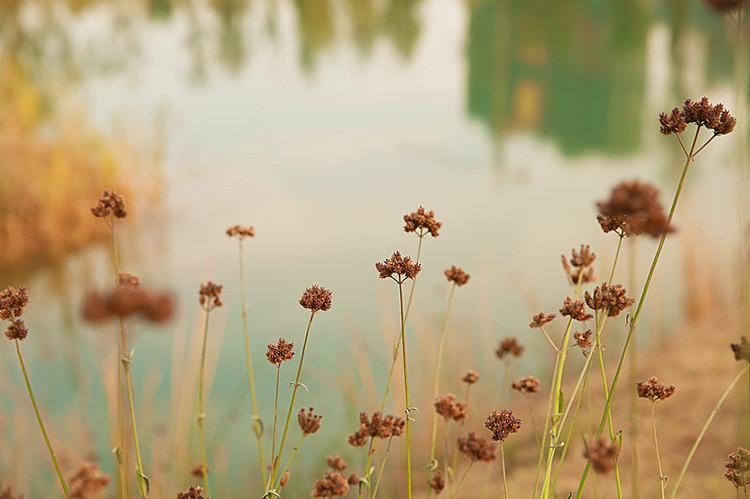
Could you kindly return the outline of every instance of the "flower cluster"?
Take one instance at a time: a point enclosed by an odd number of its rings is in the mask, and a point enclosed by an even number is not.
[[[151,291],[132,285],[120,286],[110,292],[90,291],[83,302],[82,315],[85,320],[92,323],[96,323],[118,317],[127,318],[137,316],[155,323],[164,323],[170,320],[174,314],[175,304],[173,296],[169,293]]]
[[[563,268],[571,284],[576,285],[580,283],[586,283],[595,281],[596,277],[594,273],[593,264],[596,258],[595,252],[594,254],[588,245],[581,245],[579,250],[571,249],[571,258],[569,259],[562,255],[561,260]]]
[[[299,301],[299,304],[304,308],[309,310],[314,313],[320,311],[328,311],[332,305],[332,292],[318,285],[314,285],[311,287],[306,289]]]
[[[448,281],[453,283],[457,286],[462,286],[466,284],[470,279],[470,275],[460,268],[455,266],[451,266],[450,268],[445,270],[444,273],[445,276]]]
[[[523,353],[525,349],[517,340],[515,337],[510,337],[502,340],[501,341],[498,347],[495,351],[496,356],[501,360],[511,356],[514,357],[520,357]]]
[[[127,215],[124,198],[119,194],[114,191],[105,190],[102,194],[95,207],[91,208],[91,213],[96,217],[109,219],[113,217],[118,218],[125,218]]]
[[[269,362],[274,365],[279,366],[285,361],[291,360],[294,356],[294,343],[289,342],[284,339],[280,339],[274,344],[267,344],[267,351],[266,355]]]
[[[540,312],[532,317],[532,320],[529,325],[530,328],[541,328],[548,323],[555,319],[555,314],[547,314]]]
[[[201,284],[199,294],[199,303],[207,312],[214,308],[223,306],[221,299],[221,294],[223,286],[208,280],[205,284]]]
[[[522,427],[522,421],[514,416],[511,410],[504,409],[501,411],[494,410],[487,418],[485,422],[485,427],[492,432],[492,439],[496,441],[504,441],[510,434],[515,433]]]
[[[732,350],[737,361],[744,360],[750,362],[750,343],[746,337],[742,336],[739,343],[732,343],[730,346]]]
[[[750,485],[750,451],[744,448],[740,447],[736,451],[729,454],[725,466],[726,471],[724,476],[736,487],[742,487]]]
[[[254,237],[254,228],[251,226],[247,226],[236,225],[229,227],[226,231],[227,236],[234,237],[238,239],[242,239],[245,237]]]
[[[297,418],[299,427],[305,436],[313,434],[319,430],[321,426],[322,415],[315,414],[314,409],[311,407],[306,410],[301,408]]]
[[[79,467],[68,480],[70,491],[68,498],[73,499],[84,499],[95,496],[105,488],[109,484],[110,480],[109,476],[102,472],[95,463],[87,462]]]
[[[327,471],[322,479],[315,481],[311,497],[332,497],[343,496],[349,493],[350,487],[347,477],[336,471]]]
[[[479,375],[476,371],[472,370],[469,370],[462,378],[462,382],[467,383],[465,384],[472,385],[479,381]]]
[[[20,341],[25,339],[28,335],[28,330],[25,323],[22,319],[11,319],[5,331],[5,336],[10,340],[16,340]]]
[[[577,331],[573,335],[575,343],[578,347],[584,350],[591,348],[593,345],[591,338],[593,332],[589,329],[583,332]]]
[[[327,456],[326,461],[327,466],[335,471],[342,471],[347,468],[347,464],[344,459],[338,455],[333,456]]]
[[[664,400],[672,396],[675,391],[675,385],[666,385],[662,383],[655,377],[651,377],[646,381],[637,383],[637,392],[639,397],[642,398],[648,399],[654,402]]]
[[[558,309],[562,316],[568,316],[575,320],[582,322],[592,319],[594,316],[586,312],[585,303],[580,300],[573,301],[570,297],[566,297],[562,308]]]
[[[616,460],[619,453],[619,447],[616,442],[609,442],[602,437],[588,444],[585,449],[583,455],[589,461],[596,472],[601,473],[609,473],[616,467]]]
[[[405,223],[404,229],[406,233],[414,232],[420,237],[422,237],[428,233],[433,237],[438,237],[440,228],[442,227],[442,223],[435,218],[435,214],[433,210],[426,211],[421,205],[415,212],[404,214],[403,219]]]
[[[361,447],[366,444],[368,438],[376,438],[385,439],[393,437],[400,437],[403,433],[405,424],[404,420],[393,415],[384,415],[379,411],[373,413],[371,418],[364,412],[359,413],[359,427],[353,434],[348,437],[349,444],[356,447]]]
[[[443,417],[446,421],[451,420],[458,422],[463,421],[468,417],[468,404],[464,401],[458,401],[453,393],[448,393],[439,397],[434,401],[434,405],[436,413]]]
[[[177,495],[177,499],[208,499],[204,491],[201,487],[197,486],[192,486],[184,492],[179,492]]]
[[[22,495],[17,495],[19,496],[14,495],[10,486],[3,486],[1,487],[0,488],[0,499],[24,499]]]
[[[687,99],[682,108],[674,108],[669,114],[663,113],[659,114],[660,129],[661,133],[665,135],[683,132],[686,128],[687,124],[694,124],[700,127],[704,127],[713,131],[715,135],[724,135],[732,132],[736,125],[736,120],[727,109],[724,108],[723,104],[712,105],[707,97],[704,97],[698,101]]]
[[[624,288],[620,285],[612,285],[605,283],[600,286],[596,287],[592,295],[587,290],[585,293],[585,300],[587,305],[594,310],[601,310],[607,313],[609,317],[614,317],[620,314],[624,310],[630,307],[635,301],[628,297]]]
[[[473,462],[479,461],[490,462],[495,460],[496,456],[496,444],[487,438],[479,436],[475,432],[471,432],[465,437],[458,437],[458,449]]]
[[[17,289],[12,287],[8,287],[0,291],[0,320],[7,320],[19,317],[22,315],[25,308],[28,304],[29,299],[27,290],[24,286]]]
[[[413,262],[409,256],[402,257],[399,251],[395,251],[391,257],[381,262],[376,263],[375,267],[378,272],[381,279],[390,278],[400,284],[407,279],[415,279],[421,268],[420,264]]]
[[[540,381],[533,376],[527,376],[514,381],[511,384],[512,389],[525,394],[533,393],[537,393],[540,389]]]
[[[440,471],[436,471],[431,477],[428,483],[428,485],[432,491],[436,494],[440,494],[444,489],[446,485],[445,479]]]
[[[645,234],[655,238],[661,237],[664,233],[674,232],[673,228],[669,223],[668,218],[662,205],[659,200],[660,191],[655,186],[637,180],[618,183],[612,190],[609,199],[597,203],[598,214],[597,219],[602,229],[606,233],[613,231],[622,237]]]

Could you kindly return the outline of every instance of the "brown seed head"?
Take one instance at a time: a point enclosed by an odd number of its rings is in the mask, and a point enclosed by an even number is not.
[[[315,433],[320,429],[322,418],[322,416],[314,413],[314,409],[311,407],[306,411],[302,408],[298,414],[298,423],[301,430],[305,436]]]
[[[591,348],[593,345],[591,338],[592,332],[590,329],[583,332],[577,331],[574,334],[574,339],[578,347],[583,350]]]
[[[658,188],[648,183],[637,180],[620,182],[613,188],[608,199],[597,203],[598,214],[597,219],[605,233],[613,231],[622,236],[630,236],[646,234],[654,238],[659,238],[665,233],[674,232],[674,228],[669,224],[667,215],[659,199],[660,193]]]
[[[360,412],[359,417],[359,427],[348,439],[349,444],[356,447],[364,446],[367,442],[368,438],[374,438],[387,439],[393,437],[397,437],[402,436],[405,424],[404,420],[393,415],[384,415],[379,411],[374,413],[369,418],[366,412]]]
[[[405,224],[404,228],[405,232],[414,232],[420,237],[422,237],[428,233],[430,233],[432,237],[438,237],[440,228],[442,227],[442,223],[435,218],[435,214],[433,210],[426,211],[421,205],[415,212],[409,213],[403,216]]]
[[[286,487],[289,481],[291,475],[289,470],[285,470],[280,479],[279,485],[282,488]]]
[[[198,463],[200,464],[195,465],[190,471],[190,474],[195,477],[203,477],[203,476],[208,474],[210,472],[209,471],[208,467],[204,467],[203,464]]]
[[[70,491],[68,498],[75,499],[86,499],[97,495],[109,484],[110,480],[109,476],[102,472],[95,463],[87,462],[79,467],[68,479],[68,483]]]
[[[200,286],[199,297],[199,302],[204,310],[209,311],[214,308],[223,306],[221,299],[221,294],[223,286],[210,281]]]
[[[462,381],[470,385],[475,384],[479,379],[479,375],[476,371],[472,370],[470,370],[462,377]]]
[[[540,381],[536,378],[532,376],[527,376],[512,382],[511,387],[515,390],[525,394],[533,393],[537,393],[540,389]]]
[[[429,480],[428,484],[430,488],[436,494],[440,494],[444,490],[446,483],[444,477],[440,471],[436,471]]]
[[[533,316],[531,321],[529,325],[530,328],[540,328],[552,321],[553,321],[556,316],[555,314],[545,314],[542,312]]]
[[[98,201],[95,207],[91,208],[91,213],[98,218],[105,218],[109,219],[113,217],[118,218],[125,218],[127,215],[124,198],[119,194],[114,191],[105,190]]]
[[[314,488],[311,494],[311,497],[331,497],[344,496],[349,492],[350,488],[347,477],[343,476],[340,472],[326,472],[323,479],[317,480],[314,484]]]
[[[344,459],[338,455],[333,456],[327,456],[326,461],[327,466],[335,471],[342,471],[347,468],[347,464]]]
[[[23,320],[21,319],[12,319],[9,323],[5,331],[5,336],[10,340],[16,340],[20,341],[25,339],[28,335],[28,330]]]
[[[715,135],[724,135],[732,132],[736,124],[736,119],[724,108],[723,104],[712,105],[707,97],[704,96],[700,101],[686,100],[683,106],[683,114],[687,123],[692,123],[712,130]]]
[[[570,260],[563,255],[561,257],[562,266],[571,284],[576,286],[579,282],[584,283],[593,282],[596,278],[593,267],[596,256],[591,250],[589,245],[581,245],[580,250],[572,249]]]
[[[464,401],[458,401],[453,393],[448,393],[435,399],[434,404],[435,409],[438,414],[445,418],[446,421],[451,420],[458,422],[465,420],[468,415],[468,404]]]
[[[502,360],[508,357],[520,357],[523,353],[525,349],[517,340],[515,337],[510,337],[502,340],[499,345],[495,352],[497,357]]]
[[[740,447],[737,450],[729,454],[725,466],[725,477],[736,487],[742,487],[750,485],[750,451],[744,448]]]
[[[514,416],[511,410],[504,409],[501,411],[493,410],[487,418],[485,422],[485,427],[492,432],[492,439],[496,441],[504,441],[510,434],[515,433],[522,427],[522,421]]]
[[[742,336],[739,343],[732,343],[730,346],[732,350],[737,361],[744,360],[750,362],[750,343],[746,337]]]
[[[351,473],[347,479],[348,484],[352,487],[359,484],[360,482],[360,478],[358,474],[355,473]]]
[[[285,361],[291,360],[294,356],[293,348],[294,344],[283,339],[279,339],[275,344],[269,344],[267,347],[267,358],[270,363],[279,366]]]
[[[8,287],[0,291],[0,320],[7,320],[22,316],[25,308],[28,304],[29,299],[26,287],[20,287],[18,290],[12,287]]]
[[[332,305],[332,292],[324,288],[314,284],[312,287],[306,289],[299,301],[299,304],[304,308],[310,310],[314,313],[320,311],[326,311],[330,309]]]
[[[415,279],[421,268],[420,264],[413,262],[409,256],[402,257],[399,251],[395,251],[391,257],[381,262],[376,263],[375,267],[378,272],[381,279],[390,278],[400,284],[407,279]]]
[[[7,485],[5,486],[0,487],[0,499],[24,499],[24,495],[14,495],[10,486]]]
[[[570,297],[566,297],[562,308],[559,310],[562,316],[568,316],[575,320],[582,322],[592,319],[594,316],[586,312],[584,302],[580,300],[573,301]]]
[[[651,377],[645,382],[641,382],[637,383],[637,392],[639,397],[648,399],[654,402],[664,400],[672,396],[675,391],[675,385],[666,385],[662,383],[655,377]]]
[[[85,321],[96,323],[119,317],[126,318],[137,316],[148,321],[159,324],[167,322],[174,316],[175,304],[174,298],[170,293],[153,291],[130,285],[122,285],[107,293],[95,291],[89,292],[83,303],[82,310],[82,315]]]
[[[245,236],[250,238],[254,237],[254,228],[251,226],[247,226],[236,225],[229,227],[226,231],[227,236],[232,237],[239,239],[243,239]]]
[[[445,270],[444,273],[445,276],[448,281],[453,283],[457,286],[462,286],[466,284],[470,279],[470,275],[464,271],[460,268],[455,266],[451,266],[450,268]]]
[[[624,310],[630,307],[635,301],[627,296],[626,291],[621,285],[610,285],[605,283],[600,286],[596,287],[592,296],[587,290],[585,293],[585,300],[587,305],[594,310],[601,310],[607,313],[609,317],[614,317],[620,314]]]
[[[192,486],[184,492],[178,492],[177,499],[208,499],[204,491],[201,487],[197,486]]]
[[[687,123],[684,115],[681,109],[677,108],[675,108],[668,114],[663,112],[659,114],[660,132],[665,135],[676,134],[682,133],[687,128]]]
[[[584,451],[583,456],[590,461],[592,466],[596,472],[604,474],[611,472],[615,467],[617,457],[619,453],[619,447],[617,443],[608,441],[601,437],[589,443]]]
[[[490,462],[496,459],[496,444],[489,439],[478,435],[474,432],[470,432],[466,437],[458,437],[458,447],[461,452],[473,462],[479,461]]]

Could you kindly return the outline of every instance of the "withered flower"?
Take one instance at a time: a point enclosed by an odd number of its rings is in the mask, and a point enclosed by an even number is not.
[[[684,114],[679,108],[675,108],[668,114],[663,112],[659,114],[660,132],[665,135],[676,134],[682,133],[686,129],[687,125]]]
[[[669,224],[667,215],[659,199],[660,192],[658,188],[648,183],[635,180],[621,182],[612,189],[609,199],[597,203],[597,220],[605,233],[613,231],[622,237],[646,234],[654,238],[659,238],[665,233],[673,232],[674,228]]]
[[[435,218],[435,214],[433,210],[426,211],[421,205],[416,212],[408,213],[403,216],[405,224],[404,228],[405,232],[415,232],[420,238],[429,233],[430,233],[432,237],[438,237],[440,228],[442,227],[442,223]]]
[[[352,487],[359,484],[360,482],[360,476],[355,473],[351,473],[347,479],[348,484]]]
[[[655,377],[651,377],[645,382],[641,382],[637,383],[637,392],[639,397],[642,398],[648,399],[654,402],[664,400],[672,396],[675,391],[675,385],[666,385],[662,383]]]
[[[407,279],[415,279],[421,268],[420,264],[413,262],[409,256],[402,257],[399,251],[395,251],[391,257],[381,262],[376,263],[375,267],[378,272],[381,279],[390,278],[401,285]]]
[[[377,438],[384,439],[402,436],[405,424],[405,420],[393,415],[383,415],[380,411],[376,411],[369,418],[366,412],[360,412],[359,417],[359,427],[352,435],[348,437],[348,441],[352,446],[359,447],[364,446],[367,442],[367,438]]]
[[[226,231],[227,236],[231,237],[235,237],[238,239],[242,239],[245,237],[254,237],[254,228],[251,226],[247,226],[236,225],[229,227]]]
[[[460,268],[455,266],[451,266],[450,268],[445,270],[444,273],[445,276],[448,281],[453,283],[457,286],[462,286],[466,284],[470,279],[470,275],[464,271]]]
[[[579,283],[584,283],[593,282],[596,278],[593,267],[596,256],[591,250],[589,245],[581,245],[580,250],[572,249],[570,260],[563,255],[561,257],[562,266],[571,284],[575,285]]]
[[[540,381],[533,376],[527,376],[514,381],[513,381],[511,385],[512,389],[524,394],[537,393],[540,389]]]
[[[462,377],[462,381],[470,385],[475,384],[479,379],[479,375],[476,371],[472,370],[470,370]]]
[[[208,474],[209,470],[207,466],[205,467],[200,463],[196,465],[190,470],[190,474],[195,477],[203,477],[203,476]]]
[[[448,393],[439,397],[434,401],[434,405],[436,413],[442,416],[446,421],[451,420],[458,422],[465,420],[468,415],[468,404],[464,401],[458,401],[453,393]]]
[[[574,334],[574,339],[577,346],[583,350],[591,348],[594,345],[591,339],[592,333],[590,329],[583,332],[577,331]]]
[[[314,413],[314,409],[311,407],[306,411],[302,408],[298,414],[298,423],[301,430],[305,436],[315,433],[320,429],[322,418],[322,416]]]
[[[326,461],[327,466],[335,471],[342,471],[347,468],[347,464],[344,459],[338,455],[333,456],[327,456]]]
[[[214,308],[223,306],[220,296],[223,288],[223,286],[210,281],[200,286],[199,297],[199,303],[207,312]]]
[[[428,484],[430,488],[436,494],[440,494],[444,490],[446,483],[444,477],[440,471],[436,471],[429,480]]]
[[[283,339],[279,339],[275,344],[269,344],[267,347],[267,358],[270,363],[279,366],[285,361],[291,360],[294,356],[293,348],[294,344]]]
[[[495,352],[497,357],[502,360],[509,356],[516,357],[520,357],[523,353],[525,349],[517,340],[515,337],[511,337],[501,340],[499,345]]]
[[[314,484],[314,488],[311,494],[311,497],[334,497],[346,495],[349,492],[350,488],[347,477],[336,471],[326,472],[323,479],[317,480]]]
[[[587,305],[592,309],[606,311],[609,317],[614,317],[620,314],[624,310],[630,307],[635,301],[631,298],[627,297],[626,290],[620,285],[612,285],[605,283],[600,286],[596,287],[592,296],[587,290],[585,293],[585,300]]]
[[[8,485],[0,487],[0,499],[24,499],[24,495],[17,495],[19,496],[14,495],[10,486]]]
[[[555,314],[546,314],[542,312],[533,316],[531,321],[529,325],[530,328],[541,328],[548,323],[554,320],[556,316]]]
[[[119,194],[114,191],[105,190],[98,201],[95,207],[91,208],[91,212],[95,218],[125,218],[127,215],[124,198]]]
[[[306,289],[299,301],[299,303],[302,307],[307,309],[314,313],[321,311],[328,311],[332,305],[332,292],[324,288],[314,284],[312,287]]]
[[[732,343],[730,346],[732,350],[737,361],[744,360],[750,362],[750,343],[746,337],[742,336],[739,343]]]
[[[25,339],[28,335],[28,330],[23,320],[21,319],[12,319],[9,323],[5,331],[5,336],[10,340],[16,340],[20,341]]]
[[[120,272],[118,275],[118,282],[119,286],[127,286],[136,287],[140,286],[140,281],[138,277],[132,274],[125,272]]]
[[[110,482],[109,476],[102,472],[95,463],[86,462],[79,467],[70,477],[68,481],[70,492],[68,497],[72,499],[85,499],[94,496],[104,489]]]
[[[85,320],[92,323],[100,322],[118,317],[127,318],[136,316],[154,323],[163,323],[169,321],[174,314],[175,304],[173,296],[169,293],[152,291],[130,285],[120,286],[109,292],[105,293],[94,291],[90,292],[85,299],[82,308],[82,315]]]
[[[566,297],[562,308],[559,310],[562,316],[568,316],[575,320],[582,322],[592,319],[594,316],[586,312],[584,302],[580,300],[573,301],[570,297]]]
[[[504,441],[510,434],[515,433],[522,427],[522,421],[514,416],[511,410],[504,409],[501,411],[493,410],[487,418],[485,422],[485,427],[492,432],[492,439],[496,441]]]
[[[608,442],[602,437],[588,444],[585,449],[583,455],[586,459],[590,461],[592,466],[596,472],[604,474],[611,472],[615,467],[617,457],[619,453],[619,447],[616,442]]]
[[[724,108],[723,104],[712,105],[707,97],[704,96],[700,101],[686,100],[683,106],[683,112],[686,122],[695,124],[700,127],[704,127],[713,131],[715,135],[724,135],[732,132],[736,124],[736,119]]]
[[[736,451],[729,454],[725,466],[726,471],[724,476],[736,487],[744,487],[750,484],[750,451],[740,446]]]
[[[178,492],[177,499],[208,499],[204,491],[201,487],[197,486],[192,486],[184,492]]]
[[[706,3],[712,8],[720,13],[728,13],[739,10],[741,9],[746,0],[706,0]]]
[[[24,286],[17,289],[12,287],[8,287],[0,291],[0,320],[8,320],[22,316],[24,310],[28,303],[29,299],[27,290]]]
[[[467,437],[458,437],[458,449],[473,462],[479,461],[490,462],[496,459],[496,444],[490,440],[484,437],[478,435],[474,432],[470,432]]]
[[[280,488],[282,488],[286,487],[289,481],[291,475],[289,470],[285,470],[281,477],[279,482]]]

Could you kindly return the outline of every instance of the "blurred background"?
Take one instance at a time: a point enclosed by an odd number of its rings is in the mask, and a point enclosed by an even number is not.
[[[450,366],[457,373],[473,367],[486,379],[487,403],[505,401],[503,368],[491,352],[502,337],[516,335],[529,350],[513,369],[548,380],[550,366],[544,338],[526,328],[532,312],[556,311],[568,291],[558,256],[585,242],[593,246],[604,274],[617,240],[600,233],[594,206],[619,180],[644,179],[663,188],[662,204],[670,202],[683,156],[673,138],[659,135],[657,115],[691,97],[724,102],[738,119],[738,130],[703,152],[690,177],[644,319],[639,347],[647,352],[671,344],[683,324],[710,324],[697,338],[715,337],[739,320],[747,259],[747,41],[736,14],[723,14],[700,0],[204,0],[4,0],[0,12],[0,287],[26,285],[31,292],[26,348],[32,378],[64,460],[95,459],[111,473],[111,421],[115,328],[84,326],[78,314],[85,291],[110,285],[112,272],[106,226],[88,213],[105,187],[125,193],[130,213],[118,234],[124,270],[138,275],[146,286],[175,291],[179,305],[177,320],[161,330],[137,323],[129,327],[146,459],[158,498],[189,482],[197,454],[182,448],[191,429],[201,313],[197,303],[198,284],[209,279],[225,284],[225,303],[212,327],[210,435],[218,492],[234,498],[254,482],[255,443],[251,432],[242,346],[236,242],[223,235],[230,224],[254,225],[257,237],[247,243],[249,310],[264,418],[270,419],[274,372],[262,357],[266,344],[282,336],[301,343],[307,316],[296,302],[305,287],[317,283],[334,291],[333,309],[316,319],[302,401],[325,415],[324,426],[300,461],[294,497],[305,496],[327,453],[342,453],[357,467],[360,453],[344,444],[360,410],[375,410],[388,368],[390,346],[398,331],[395,287],[378,279],[373,264],[397,249],[414,255],[417,238],[403,232],[401,216],[423,204],[445,223],[439,238],[425,241],[413,320],[412,346],[430,362],[449,290],[441,271],[454,263],[472,273],[472,282],[456,295]],[[55,486],[21,384],[11,345],[0,347],[0,476],[31,497],[42,497]],[[644,239],[633,259],[642,277],[656,244]],[[415,365],[415,383],[430,384],[432,369]],[[426,422],[431,397],[428,388],[420,401]],[[733,369],[723,343],[715,348],[726,362],[725,371]],[[694,353],[675,362],[701,366]],[[725,492],[719,461],[714,484]],[[716,430],[734,436],[728,425]]]

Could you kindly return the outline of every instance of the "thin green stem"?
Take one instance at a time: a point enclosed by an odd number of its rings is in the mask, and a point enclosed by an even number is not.
[[[381,461],[377,479],[372,495],[372,499],[376,499],[383,475],[388,456],[390,451],[393,437],[390,437],[383,457]]]
[[[693,445],[681,470],[677,480],[670,495],[670,499],[674,499],[684,478],[688,468],[696,452],[714,419],[718,413],[725,400],[728,396],[734,387],[745,374],[750,371],[750,364],[748,364],[735,376],[720,397],[715,406],[709,415],[702,429]]]
[[[405,427],[406,451],[407,481],[407,495],[408,499],[412,499],[411,453],[411,437],[410,433],[412,408],[411,410],[409,391],[407,357],[405,331],[405,321],[403,297],[403,287],[401,282],[398,282],[401,324],[401,345],[404,375],[405,405],[406,418]]]
[[[280,486],[281,480],[283,476],[284,471],[290,470],[293,462],[297,455],[306,436],[306,434],[302,433],[287,461],[282,469],[284,470],[279,475],[278,480],[274,488],[277,490],[280,490]]]
[[[500,447],[501,462],[502,474],[503,485],[504,495],[505,499],[509,499],[510,497],[508,488],[506,468],[504,446],[504,442],[501,442]]]
[[[456,287],[455,283],[451,285],[439,343],[435,372],[435,378],[433,400],[436,400],[440,393],[440,382],[445,343],[448,326],[449,317],[452,303]],[[437,412],[433,410],[433,415],[431,439],[430,462],[430,467],[432,468],[436,460],[437,438],[438,416]]]
[[[374,441],[374,437],[371,437],[367,451],[367,457],[365,466],[363,472],[362,477],[367,480],[366,484],[369,498],[371,493],[370,480],[370,470],[372,461]],[[361,484],[358,488],[358,497],[361,498],[362,496],[362,488]]]
[[[131,369],[130,368],[132,363],[132,354],[129,354],[121,359],[126,380],[130,415],[136,458],[136,480],[141,498],[148,497],[150,486],[149,477],[145,474],[140,447],[135,409],[135,401]],[[203,475],[207,475],[207,469],[204,462]]]
[[[410,314],[413,301],[414,293],[418,276],[418,274],[412,281],[410,288],[408,299],[405,312],[405,320],[408,320]],[[424,236],[424,234],[420,235],[418,233],[418,246],[416,258],[416,263],[419,264],[421,255],[422,244]]]
[[[653,438],[655,449],[658,471],[661,499],[665,499],[666,477],[663,472],[659,445],[657,431],[655,411],[656,402],[652,402],[651,407],[651,418],[652,422]]]
[[[275,454],[278,422],[278,406],[279,396],[280,374],[280,363],[276,367],[276,372],[275,389],[273,418],[272,437],[272,443],[271,466],[274,468],[277,460]],[[268,476],[267,488],[270,489],[272,476]]]
[[[452,497],[455,499],[457,499],[459,490],[474,463],[474,461],[470,461],[459,479],[453,492],[454,495]]]
[[[629,405],[629,414],[631,461],[631,489],[630,494],[633,499],[639,499],[638,458],[638,429],[637,406],[638,399],[636,390],[630,390]],[[628,370],[628,386],[635,386],[637,373],[637,337],[633,336],[631,350],[628,356],[629,365]],[[635,280],[637,260],[636,258],[637,238],[631,238],[629,256],[628,275],[628,285],[629,289],[635,289]]]
[[[199,372],[198,399],[198,413],[196,418],[196,422],[198,430],[200,453],[203,481],[207,496],[212,497],[210,486],[209,472],[207,456],[205,422],[206,417],[205,408],[205,372],[210,311],[206,308],[203,337],[202,341],[201,356]]]
[[[48,434],[40,413],[36,400],[28,375],[21,349],[19,340],[15,339],[15,343],[18,360],[24,379],[27,391],[41,432],[62,489],[66,497],[69,495],[69,487],[64,477]]]
[[[535,483],[533,493],[533,497],[536,498],[540,483],[542,466],[544,458],[548,433],[553,411],[552,407],[555,399],[554,392],[551,388],[557,376],[557,372],[559,368],[559,361],[560,351],[556,350],[555,361],[551,380],[547,406],[547,411],[545,419],[545,423],[540,444],[539,452],[537,462],[535,478]]]

